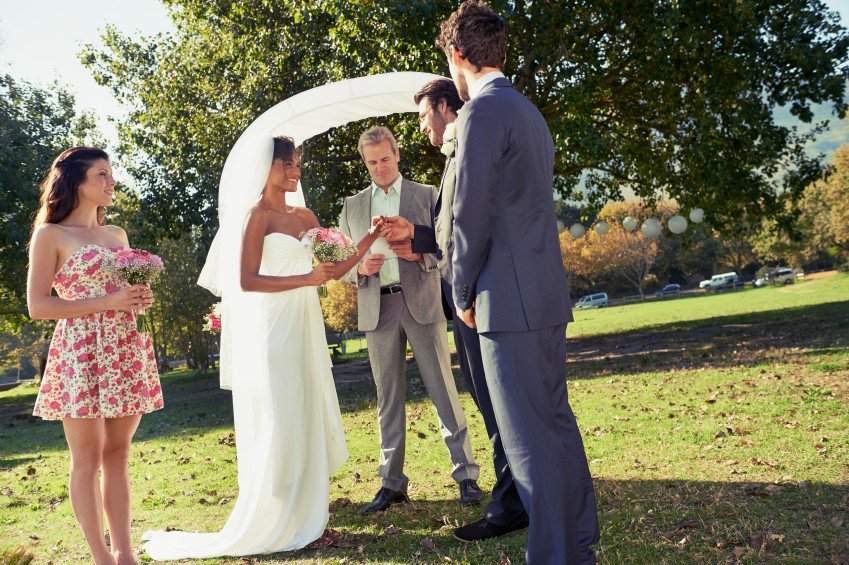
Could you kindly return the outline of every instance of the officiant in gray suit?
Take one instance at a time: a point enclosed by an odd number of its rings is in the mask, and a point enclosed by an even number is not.
[[[567,280],[559,245],[553,201],[554,144],[543,115],[501,74],[507,59],[507,24],[484,3],[467,0],[443,23],[436,43],[447,56],[449,68],[461,98],[466,102],[457,120],[456,176],[453,203],[453,295],[458,318],[479,332],[486,381],[501,437],[517,489],[530,518],[526,559],[529,565],[587,565],[597,562],[591,546],[600,540],[594,489],[580,432],[568,399],[566,363],[566,326],[572,319]],[[484,518],[455,530],[455,537],[464,541],[491,537],[493,526]]]
[[[420,129],[434,146],[439,146],[446,159],[434,212],[434,225],[414,225],[400,216],[386,218],[381,232],[390,242],[390,247],[401,257],[411,257],[416,253],[436,253],[442,284],[443,303],[447,317],[453,317],[455,309],[453,300],[451,263],[454,247],[452,202],[454,194],[456,165],[455,154],[455,132],[453,127],[463,103],[452,80],[443,77],[426,83],[414,96],[414,100],[419,106]],[[490,526],[491,538],[528,527],[528,516],[516,488],[503,446],[489,395],[477,331],[467,326],[458,319],[453,324],[454,341],[460,366],[467,388],[480,411],[493,449],[493,461],[496,479],[491,499],[484,512],[484,517]]]
[[[437,412],[442,436],[448,448],[453,467],[452,477],[459,485],[461,503],[468,504],[480,503],[482,493],[477,484],[479,470],[472,453],[466,418],[458,397],[450,365],[446,320],[441,306],[439,269],[434,254],[417,254],[406,259],[399,258],[390,253],[371,253],[364,256],[358,266],[346,275],[346,279],[358,287],[358,328],[365,332],[371,366],[377,390],[377,405],[380,436],[380,458],[378,470],[382,485],[372,502],[359,510],[363,514],[385,510],[393,503],[407,501],[408,478],[404,473],[406,418],[406,346],[410,344],[422,378]],[[399,171],[400,155],[395,138],[386,127],[375,126],[363,133],[359,141],[358,148],[372,180],[371,186],[345,200],[339,223],[340,230],[357,242],[370,230],[374,216],[402,216],[413,222],[431,225],[436,198],[436,187],[419,184],[403,178]]]

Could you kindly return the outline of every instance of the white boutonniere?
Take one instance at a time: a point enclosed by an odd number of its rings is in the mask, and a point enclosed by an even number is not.
[[[449,157],[453,156],[456,148],[456,121],[446,125],[445,131],[443,135],[443,142],[441,146],[441,153]]]

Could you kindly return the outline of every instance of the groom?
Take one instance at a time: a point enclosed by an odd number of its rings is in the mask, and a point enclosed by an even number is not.
[[[408,478],[404,473],[406,418],[406,346],[409,341],[419,367],[421,376],[437,412],[442,436],[448,448],[453,466],[452,477],[458,482],[462,504],[477,504],[484,496],[477,484],[479,470],[472,453],[466,418],[458,396],[450,366],[446,321],[440,306],[439,273],[434,256],[418,254],[407,259],[389,258],[379,253],[370,253],[346,275],[345,279],[358,286],[358,328],[366,333],[367,346],[378,398],[377,405],[380,436],[380,460],[378,473],[382,480],[382,486],[372,502],[360,510],[361,514],[385,510],[393,503],[407,501]],[[401,177],[398,167],[400,156],[395,138],[387,128],[375,125],[361,135],[358,149],[373,181],[368,188],[345,200],[339,223],[340,230],[357,242],[370,230],[373,216],[401,215],[415,222],[430,224],[436,195],[434,187],[418,184]]]
[[[381,233],[390,243],[390,247],[401,257],[412,257],[414,253],[436,253],[442,281],[443,303],[448,305],[447,314],[451,317],[455,309],[452,288],[453,221],[452,204],[454,194],[456,165],[453,134],[447,126],[456,122],[458,112],[463,105],[453,81],[444,77],[427,83],[414,95],[414,100],[419,106],[420,131],[429,137],[430,144],[442,147],[446,162],[437,198],[433,225],[414,225],[401,216],[387,218]],[[517,491],[504,450],[488,391],[477,331],[467,326],[454,316],[453,330],[459,365],[468,389],[480,411],[492,446],[496,480],[491,499],[484,512],[487,528],[461,527],[454,535],[460,540],[470,542],[498,536],[528,527],[528,517]]]
[[[567,323],[572,320],[567,281],[559,247],[552,195],[554,144],[544,118],[533,104],[520,94],[501,73],[507,57],[507,24],[484,3],[467,0],[442,25],[436,43],[447,56],[449,68],[461,98],[467,101],[457,120],[456,180],[453,208],[454,216],[453,295],[458,317],[470,327],[478,329],[488,388],[507,458],[530,521],[526,558],[528,565],[596,564],[591,547],[599,538],[594,490],[580,433],[568,401],[565,334]],[[490,526],[485,518],[464,528],[486,531]]]

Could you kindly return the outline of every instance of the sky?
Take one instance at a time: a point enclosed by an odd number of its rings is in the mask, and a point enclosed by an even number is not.
[[[0,73],[41,86],[48,85],[57,80],[74,92],[78,108],[93,110],[98,119],[101,130],[108,140],[116,139],[115,129],[108,120],[108,116],[122,118],[127,110],[114,99],[108,89],[97,85],[90,73],[79,61],[77,56],[86,44],[101,44],[100,36],[107,25],[113,25],[118,29],[135,37],[152,35],[173,30],[173,25],[164,6],[157,0],[116,1],[112,0],[78,0],[72,3],[65,0],[0,0]],[[831,117],[833,126],[817,140],[811,150],[829,155],[841,144],[849,142],[849,121]],[[849,28],[849,0],[824,0],[827,6],[841,14],[843,25]],[[781,125],[790,124],[793,120],[788,113],[779,111],[775,114]],[[828,118],[830,108],[824,107],[816,112],[818,118]]]

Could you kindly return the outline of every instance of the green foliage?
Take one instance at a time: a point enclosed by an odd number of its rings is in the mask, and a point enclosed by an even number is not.
[[[95,145],[99,143],[92,116],[86,113],[78,115],[74,108],[73,95],[57,83],[45,89],[14,80],[10,75],[0,75],[0,192],[4,196],[0,200],[0,272],[4,273],[0,279],[0,330],[17,331],[26,318],[25,290],[27,263],[27,246],[35,214],[39,205],[39,186],[55,157],[67,147],[84,144]]]
[[[702,206],[719,229],[743,210],[754,220],[764,216],[786,220],[785,200],[793,201],[820,170],[820,159],[807,156],[803,146],[824,124],[812,124],[807,132],[778,126],[772,117],[776,106],[785,106],[804,123],[812,121],[811,103],[829,103],[841,118],[849,35],[820,0],[746,0],[719,4],[710,0],[540,2],[496,0],[491,5],[508,20],[511,36],[505,74],[545,115],[557,146],[555,190],[565,197],[586,202],[596,210],[627,187],[650,202],[663,196],[677,200],[684,209]],[[157,36],[135,41],[111,27],[104,34],[105,49],[88,46],[83,58],[98,80],[135,109],[122,127],[124,161],[138,181],[152,222],[163,235],[174,236],[204,225],[207,240],[215,223],[217,181],[227,153],[242,130],[263,111],[294,94],[339,79],[399,70],[446,73],[445,56],[432,46],[439,25],[457,5],[446,0],[408,0],[392,3],[343,1],[309,2],[166,0],[178,31],[172,36]],[[354,148],[356,137],[373,119],[315,137],[304,147],[307,199],[325,225],[334,223],[344,197],[362,187],[367,177]],[[420,180],[437,180],[442,157],[416,133],[415,115],[379,120],[394,129],[401,143],[404,173]]]
[[[755,251],[762,256],[773,262],[796,267],[810,266],[821,267],[838,267],[849,260],[849,145],[843,145],[837,150],[825,176],[807,186],[794,212],[794,222],[784,229],[774,221],[764,220],[752,239]]]
[[[212,356],[216,350],[217,338],[203,331],[203,323],[211,307],[218,299],[196,283],[206,251],[199,244],[201,237],[196,236],[177,239],[160,239],[150,250],[162,258],[166,267],[152,288],[157,301],[151,311],[155,326],[153,334],[157,357],[163,356],[173,358],[184,357],[191,368],[198,367],[208,368],[212,366]]]

